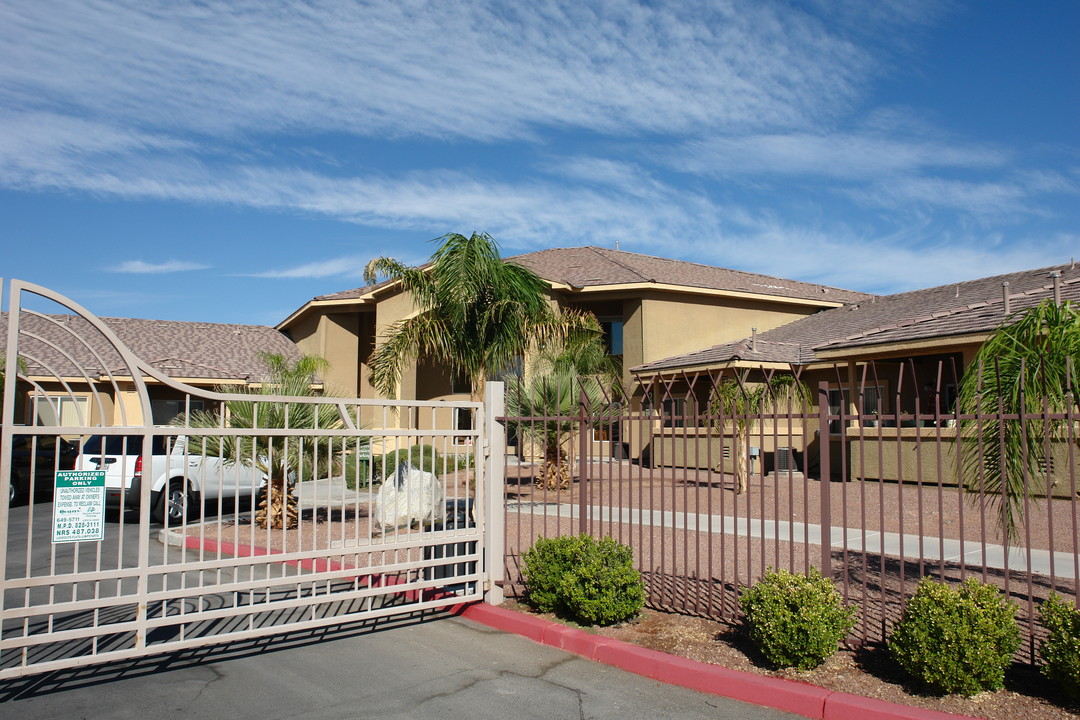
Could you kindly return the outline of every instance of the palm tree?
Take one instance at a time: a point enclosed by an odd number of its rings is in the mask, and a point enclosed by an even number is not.
[[[958,406],[961,414],[989,416],[961,421],[962,475],[966,491],[989,495],[992,503],[999,504],[999,527],[1007,538],[1015,540],[1024,519],[1024,504],[1035,488],[1026,478],[1042,476],[1046,467],[1046,443],[1069,439],[1069,420],[1040,417],[1046,414],[1063,414],[1077,409],[1075,362],[1080,356],[1080,308],[1066,300],[1061,306],[1049,300],[1011,314],[981,347],[959,383]],[[1009,419],[1006,415],[1021,415],[1020,419]]]
[[[573,333],[562,342],[552,346],[532,357],[523,378],[512,378],[508,385],[506,404],[508,416],[533,419],[517,421],[514,426],[517,436],[543,448],[544,462],[536,484],[551,490],[569,488],[571,481],[572,439],[580,427],[582,409],[588,422],[598,425],[613,418],[617,411],[613,401],[620,372],[619,365],[606,353],[598,335],[587,333]]]
[[[422,356],[442,364],[453,374],[464,374],[470,379],[474,399],[481,397],[484,380],[520,362],[530,349],[568,336],[573,330],[600,331],[593,315],[569,309],[553,310],[548,298],[549,284],[529,269],[501,260],[495,241],[487,233],[474,233],[468,238],[452,232],[434,240],[441,243],[428,264],[420,267],[409,267],[392,258],[382,257],[371,260],[364,271],[365,281],[372,283],[381,275],[400,284],[401,288],[412,295],[417,314],[393,324],[371,358],[371,382],[384,396],[393,397],[405,364]]]
[[[189,438],[190,451],[220,456],[227,462],[239,462],[256,468],[267,476],[266,487],[255,519],[259,527],[294,528],[298,521],[297,500],[292,491],[296,478],[315,477],[342,469],[334,466],[345,451],[343,438],[326,436],[284,437],[260,433],[261,430],[298,429],[338,430],[345,426],[336,405],[311,403],[303,400],[321,394],[314,390],[319,374],[328,368],[328,363],[321,357],[306,355],[291,363],[282,355],[262,354],[269,371],[264,383],[238,391],[230,387],[219,387],[219,392],[251,396],[251,400],[236,398],[225,400],[221,411],[197,411],[176,417],[171,424],[187,428],[223,429],[251,429],[250,435],[209,435]],[[355,456],[367,439],[361,439],[346,458]],[[271,396],[297,398],[296,403],[271,398]]]
[[[718,383],[713,389],[710,407],[717,431],[723,433],[729,426],[733,432],[735,477],[737,494],[745,493],[747,487],[748,469],[747,446],[753,431],[756,417],[783,412],[794,403],[801,403],[809,397],[807,386],[791,374],[776,374],[767,378],[765,382],[751,384],[739,381],[734,378],[727,378]]]

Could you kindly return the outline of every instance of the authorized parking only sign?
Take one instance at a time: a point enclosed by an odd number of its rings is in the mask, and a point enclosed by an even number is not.
[[[57,471],[55,479],[55,486],[53,524],[53,543],[63,543],[87,541],[99,541],[104,539],[105,509],[105,471]]]

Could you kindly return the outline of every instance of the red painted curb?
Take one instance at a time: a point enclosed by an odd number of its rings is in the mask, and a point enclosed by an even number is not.
[[[819,720],[977,720],[969,717],[893,703],[835,691],[800,682],[759,675],[694,661],[626,643],[501,607],[478,603],[454,609],[458,615],[499,630],[525,636],[539,643],[554,647],[658,681],[788,712]]]
[[[785,681],[774,678],[739,672],[718,666],[713,666],[661,652],[623,643],[599,649],[596,660],[647,677],[667,683],[768,707],[813,718],[823,718],[825,700],[831,691],[812,685]]]
[[[880,700],[842,693],[834,693],[826,698],[824,720],[955,720],[966,717],[939,711],[895,704]]]

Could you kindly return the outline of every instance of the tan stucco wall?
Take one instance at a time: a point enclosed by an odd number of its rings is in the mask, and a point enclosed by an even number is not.
[[[951,428],[853,428],[847,430],[851,456],[850,473],[853,478],[935,484],[940,475],[942,485],[958,486],[956,447],[956,430]],[[1067,443],[1056,441],[1051,444],[1050,454],[1053,467],[1060,469],[1051,473],[1051,494],[1055,497],[1072,497],[1072,485],[1068,476],[1069,458],[1069,447]],[[1042,476],[1030,478],[1034,496],[1046,497],[1046,478]]]
[[[646,363],[677,355],[695,351],[719,344],[749,337],[753,328],[763,332],[812,313],[816,308],[759,301],[747,301],[730,298],[717,298],[656,293],[647,293],[642,298],[640,324],[640,357],[626,357],[628,366]]]
[[[651,460],[653,466],[698,468],[703,469],[723,467],[725,472],[733,472],[735,448],[741,441],[731,434],[719,434],[715,431],[702,428],[665,428],[654,430],[650,446]],[[777,447],[793,448],[801,459],[804,455],[809,439],[801,422],[781,423],[777,426],[768,421],[753,427],[749,445],[760,449],[760,454],[753,467],[752,471],[771,472],[774,467],[774,457]],[[726,446],[727,457],[723,454]]]
[[[354,397],[370,396],[361,385],[361,360],[363,316],[359,311],[344,312],[314,312],[289,329],[289,334],[302,353],[320,356],[328,361],[330,368],[324,374],[324,382],[341,394]]]

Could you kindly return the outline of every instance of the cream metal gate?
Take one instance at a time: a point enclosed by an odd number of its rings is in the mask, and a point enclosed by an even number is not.
[[[180,384],[131,353],[104,321],[58,294],[30,283],[11,281],[8,305],[0,467],[0,497],[6,497],[14,483],[26,499],[12,506],[0,502],[0,565],[4,568],[0,614],[0,679],[279,633],[445,607],[481,599],[489,582],[484,561],[487,432],[481,403],[382,402],[325,397],[306,398],[215,392]],[[106,496],[120,506],[106,513],[101,539],[55,543],[54,510],[71,505],[69,490],[44,498],[36,491],[51,490],[55,472],[71,467],[79,449],[82,469],[106,468],[108,477],[133,484],[130,491],[106,487]],[[297,502],[298,525],[291,529],[271,527],[287,511],[272,508],[265,528],[255,518],[267,475],[282,467]],[[153,394],[168,395],[180,410],[202,410],[220,420],[211,428],[153,425]],[[398,500],[415,516],[433,508],[422,521],[378,524],[376,499],[382,487],[401,484]],[[418,485],[440,498],[425,506],[411,485],[398,482],[414,470],[432,472]],[[93,525],[96,511],[93,499],[83,507]],[[472,416],[471,430],[456,422],[463,412]],[[154,507],[166,510],[163,524],[152,520]]]

